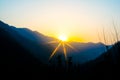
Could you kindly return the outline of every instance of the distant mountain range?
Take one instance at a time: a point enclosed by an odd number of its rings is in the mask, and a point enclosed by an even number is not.
[[[0,30],[1,30],[0,34],[3,34],[1,35],[7,38],[8,37],[15,42],[16,42],[26,50],[30,52],[30,54],[34,56],[37,59],[44,63],[48,63],[48,60],[50,55],[54,49],[57,45],[58,44],[48,44],[48,42],[57,40],[57,39],[50,37],[44,35],[36,31],[33,31],[29,29],[25,28],[17,28],[13,26],[11,26],[1,21],[0,22]],[[72,57],[72,58],[75,63],[79,63],[81,64],[87,62],[91,60],[93,60],[100,56],[101,54],[105,52],[105,45],[101,43],[88,43],[72,42],[67,42],[74,47],[77,51],[72,50],[68,48],[67,49],[68,57]],[[56,54],[56,55],[61,54],[63,54],[63,52],[59,50]],[[1,44],[7,43],[7,42],[4,41],[5,42]],[[4,50],[3,52],[0,53],[4,54]],[[6,37],[5,34],[8,34]],[[8,49],[10,47],[9,45]],[[1,43],[1,39],[0,42]],[[8,40],[9,42],[9,39]]]

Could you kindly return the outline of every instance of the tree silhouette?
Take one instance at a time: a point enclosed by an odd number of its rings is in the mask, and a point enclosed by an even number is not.
[[[62,62],[61,55],[58,55],[57,58],[58,67],[62,67]]]
[[[72,58],[73,57],[68,57],[68,71],[70,71],[71,72],[73,67]]]

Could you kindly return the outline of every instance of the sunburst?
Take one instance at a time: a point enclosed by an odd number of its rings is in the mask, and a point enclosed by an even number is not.
[[[61,46],[62,46],[63,51],[65,58],[66,61],[67,59],[67,53],[66,46],[67,46],[72,49],[75,50],[75,48],[68,43],[67,40],[68,40],[66,36],[65,35],[61,35],[58,37],[59,41],[52,41],[48,42],[53,44],[54,43],[58,43],[58,44],[54,50],[53,51],[49,58],[49,60],[53,57]]]

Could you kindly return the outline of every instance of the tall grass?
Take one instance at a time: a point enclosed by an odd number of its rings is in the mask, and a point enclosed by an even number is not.
[[[113,25],[113,29],[115,33],[116,42],[120,41],[119,40],[119,37],[118,32],[116,26],[114,22],[114,19],[112,22]]]
[[[105,32],[104,27],[103,28],[102,32],[103,30],[103,37],[105,45],[105,50],[107,53],[108,49],[107,42],[108,44]]]

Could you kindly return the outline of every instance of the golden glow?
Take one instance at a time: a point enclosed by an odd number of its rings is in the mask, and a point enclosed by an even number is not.
[[[67,41],[67,37],[65,35],[61,35],[57,38],[59,38],[59,40],[63,41]]]
[[[60,47],[61,45],[63,50],[63,51],[65,58],[66,61],[67,59],[67,53],[66,46],[67,46],[72,49],[76,51],[74,48],[75,47],[73,47],[69,44],[67,44],[69,43],[65,41],[67,41],[67,37],[63,36],[60,36],[59,39],[61,41],[51,41],[47,43],[53,43],[51,44],[56,43],[58,43],[57,47],[56,47],[50,56],[49,59],[50,60],[55,54]]]
[[[0,20],[5,21],[5,22],[14,26],[22,28],[25,27],[30,29],[33,31],[37,31],[47,36],[52,36],[50,37],[58,38],[58,35],[62,33],[67,34],[65,35],[70,36],[69,39],[69,41],[85,42],[104,42],[104,37],[102,34],[102,29],[104,24],[105,26],[105,31],[108,36],[108,41],[111,42],[111,41],[109,41],[112,37],[114,39],[114,33],[111,37],[111,31],[113,34],[112,24],[111,20],[113,15],[113,21],[115,18],[116,25],[118,25],[119,26],[116,26],[120,34],[120,29],[119,24],[120,20],[120,11],[118,7],[120,6],[120,0],[76,0],[18,0],[20,1],[16,0],[10,1],[12,0],[0,0],[0,12],[1,12],[0,16]],[[98,30],[100,33],[100,41],[98,38],[98,34],[97,36]],[[24,15],[20,13],[24,11]],[[115,40],[112,41],[113,43]],[[12,8],[12,12],[11,10]],[[94,15],[93,13],[94,11]],[[7,18],[6,16],[7,14]]]

